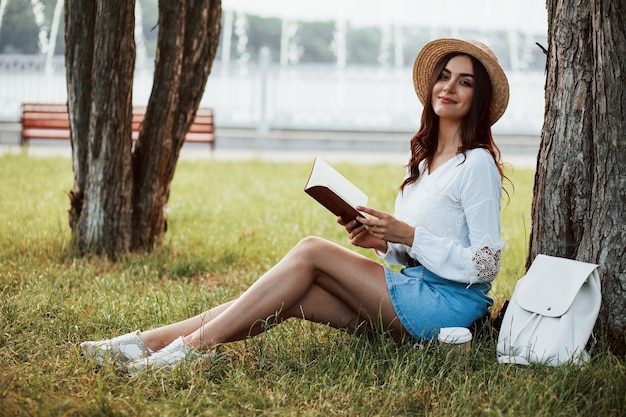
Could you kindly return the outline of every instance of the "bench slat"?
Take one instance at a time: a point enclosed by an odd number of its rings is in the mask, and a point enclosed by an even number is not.
[[[44,119],[38,118],[36,119],[23,119],[22,126],[25,128],[39,128],[62,129],[69,129],[69,119],[65,118],[55,119]]]
[[[215,141],[215,135],[211,133],[195,133],[191,132],[186,134],[185,141],[189,142],[202,143],[210,143]]]
[[[47,113],[39,111],[36,112],[32,111],[26,111],[22,113],[22,119],[29,120],[39,120],[37,119],[45,120],[69,120],[68,113],[57,112]]]
[[[32,112],[53,113],[67,113],[67,106],[63,104],[49,104],[27,103],[22,104],[22,112]]]
[[[25,139],[69,139],[69,129],[47,129],[33,128],[29,128],[22,131],[22,137]]]
[[[194,133],[214,133],[214,127],[211,125],[199,125],[195,124],[190,127],[189,132]]]

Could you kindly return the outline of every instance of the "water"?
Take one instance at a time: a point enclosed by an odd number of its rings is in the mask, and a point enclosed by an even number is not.
[[[6,6],[8,2],[8,0],[0,0],[0,29],[1,29],[4,16],[6,8]]]
[[[46,54],[46,71],[48,72],[52,70],[51,66],[51,62],[54,56],[56,45],[56,41],[59,28],[60,24],[60,20],[62,15],[64,0],[57,0],[57,2],[54,11],[51,29],[50,30],[49,45],[48,50]]]
[[[47,54],[49,48],[48,33],[48,28],[45,17],[44,12],[44,5],[38,0],[31,0],[32,11],[34,16],[34,19],[39,31],[38,34],[38,44],[39,50],[41,54]]]
[[[273,128],[347,130],[414,131],[419,123],[421,108],[412,87],[411,68],[402,67],[402,37],[397,25],[393,24],[392,15],[398,12],[385,9],[381,18],[382,36],[379,53],[379,66],[357,67],[346,65],[346,9],[340,1],[337,5],[333,43],[329,46],[337,57],[334,64],[299,64],[298,21],[288,16],[283,23],[280,62],[275,64],[251,62],[248,48],[247,17],[241,10],[226,10],[225,17],[223,51],[230,51],[230,33],[234,34],[235,50],[232,68],[230,55],[225,53],[215,61],[201,105],[213,107],[219,125],[253,127],[266,132]],[[34,18],[38,28],[39,56],[0,55],[0,121],[18,122],[21,102],[66,102],[66,90],[63,57],[54,56],[55,43],[62,13],[63,0],[57,0],[51,24],[45,20],[44,5],[40,0],[30,0]],[[508,111],[494,127],[494,133],[523,136],[539,136],[543,121],[545,77],[543,73],[525,71],[527,58],[523,52],[512,56],[511,67],[518,70],[508,72],[511,89],[511,97]],[[137,53],[133,100],[136,105],[146,105],[152,88],[152,63],[146,50],[142,19],[142,3],[136,0],[135,38]],[[0,0],[0,24],[8,1]],[[511,50],[519,50],[515,44]]]
[[[346,67],[342,69],[333,64],[319,65],[292,65],[286,68],[277,63],[269,64],[264,70],[254,62],[248,62],[245,72],[233,68],[225,73],[219,59],[214,64],[201,105],[214,107],[218,126],[237,126],[256,127],[264,120],[269,129],[278,128],[348,130],[415,131],[419,123],[421,107],[413,89],[411,68],[381,67]],[[39,56],[0,55],[0,121],[19,122],[20,103],[28,101],[53,102],[66,102],[65,70],[62,57],[55,57],[50,64],[51,71],[46,71],[46,58]],[[539,136],[543,122],[545,75],[541,72],[507,72],[511,89],[509,109],[494,127],[494,133],[523,136]],[[139,106],[147,104],[152,87],[152,62],[148,62],[148,67],[136,71],[132,101]]]
[[[241,76],[247,76],[248,64],[250,58],[250,54],[247,50],[248,38],[246,31],[247,21],[246,15],[242,12],[237,12],[234,21],[234,33],[237,39],[236,46],[236,52],[237,56],[236,60],[238,69]]]
[[[145,37],[143,30],[143,15],[142,11],[141,2],[138,0],[136,1],[135,16],[135,26],[134,31],[136,47],[136,66],[139,68],[144,68],[147,66],[148,54],[146,46]]]

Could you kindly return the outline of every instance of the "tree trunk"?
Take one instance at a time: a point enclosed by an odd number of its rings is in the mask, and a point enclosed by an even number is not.
[[[87,154],[89,129],[89,116],[91,107],[93,52],[95,33],[94,32],[96,13],[95,2],[85,2],[78,0],[65,0],[64,4],[65,34],[65,53],[68,105],[71,128],[71,142],[73,158],[74,186],[70,194],[71,206],[69,212],[71,230],[75,230],[81,214],[84,197],[85,184],[87,177],[86,170],[88,166]]]
[[[134,154],[135,183],[137,190],[134,200],[133,239],[133,248],[138,249],[158,244],[166,229],[165,207],[169,199],[170,186],[185,135],[189,130],[203,94],[217,49],[221,24],[221,2],[206,0],[183,0],[184,6],[168,0],[159,0],[159,31],[153,88],[146,112],[146,117]]]
[[[122,0],[95,1],[65,0],[66,75],[68,83],[68,103],[74,172],[74,186],[70,194],[70,222],[73,243],[81,253],[103,253],[115,258],[118,254],[134,250],[150,249],[161,242],[166,226],[164,210],[169,198],[170,186],[183,142],[202,98],[219,40],[221,13],[221,2],[205,0],[159,0],[159,32],[153,89],[136,147],[132,150],[132,88],[135,60],[134,25],[134,1]]]
[[[527,265],[540,253],[564,257],[599,264],[601,268],[603,302],[596,330],[605,337],[613,351],[619,354],[626,352],[626,257],[624,246],[626,239],[626,176],[623,169],[623,162],[626,158],[624,135],[626,128],[626,95],[621,78],[626,67],[626,37],[623,17],[626,12],[626,3],[607,0],[548,0],[549,39],[546,93],[546,115],[539,152],[532,210],[533,221]]]
[[[82,252],[114,254],[127,251],[130,247],[131,239],[132,189],[130,156],[131,142],[132,88],[135,57],[134,28],[134,2],[125,0],[96,1],[95,6],[79,0],[65,0],[67,38],[70,47],[66,57],[68,61],[68,100],[71,136],[74,158],[75,187],[71,194],[71,214],[74,242]],[[86,24],[81,20],[85,15],[93,28],[78,29]],[[89,86],[82,91],[82,80]],[[88,128],[85,132],[85,122]]]

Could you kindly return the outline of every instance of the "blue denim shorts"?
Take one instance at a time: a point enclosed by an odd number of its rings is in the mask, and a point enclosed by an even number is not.
[[[486,314],[493,301],[487,294],[491,288],[491,284],[487,283],[474,284],[470,286],[439,277],[422,266],[404,268],[399,273],[384,266],[387,284],[391,300],[397,315],[406,330],[416,339],[429,340],[435,339],[441,327],[469,327],[472,323]]]

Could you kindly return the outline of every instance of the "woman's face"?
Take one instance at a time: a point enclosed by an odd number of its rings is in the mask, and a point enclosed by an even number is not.
[[[438,115],[440,119],[447,119],[453,121],[459,121],[467,115],[471,107],[475,81],[473,73],[473,67],[471,59],[465,55],[457,55],[450,59],[439,75],[433,87],[432,96],[432,105],[434,112]]]

